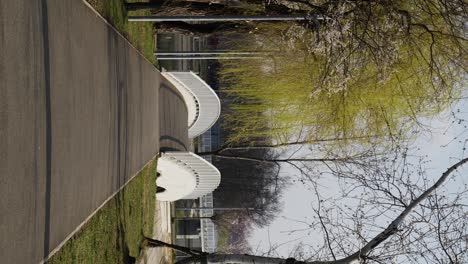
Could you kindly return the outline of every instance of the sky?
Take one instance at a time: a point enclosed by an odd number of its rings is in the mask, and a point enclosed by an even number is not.
[[[314,204],[315,197],[311,191],[305,185],[296,183],[289,186],[283,195],[283,211],[274,221],[270,226],[263,228],[257,228],[252,232],[249,241],[255,254],[262,254],[267,252],[272,245],[280,245],[276,250],[276,254],[283,257],[288,257],[290,253],[298,242],[309,243],[318,239],[312,234],[308,235],[307,231],[290,233],[291,230],[303,229],[306,224],[299,222],[306,220],[311,214],[311,205]],[[449,110],[429,120],[424,120],[425,123],[433,128],[431,133],[424,133],[417,138],[413,145],[419,147],[415,149],[415,154],[420,156],[427,155],[428,175],[434,178],[439,177],[447,168],[455,163],[461,158],[468,156],[468,129],[465,127],[468,123],[468,100],[464,99],[456,104],[452,109],[456,112],[457,117],[466,120],[460,124],[452,119]],[[336,183],[328,181],[327,186],[331,192],[337,190]],[[468,176],[468,166],[459,170],[460,175]],[[285,170],[281,173],[287,174],[291,174],[295,172],[290,168]],[[466,176],[465,179],[457,179],[466,182]],[[466,146],[467,150],[463,150]]]

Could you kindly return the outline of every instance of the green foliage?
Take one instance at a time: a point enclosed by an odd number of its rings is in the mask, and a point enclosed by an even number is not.
[[[60,249],[47,263],[110,263],[114,264],[119,263],[128,263],[130,257],[137,258],[140,256],[140,244],[143,239],[143,235],[148,236],[152,236],[153,230],[153,222],[155,210],[156,172],[156,161],[152,161],[149,165],[144,168],[131,182],[87,222],[85,226]]]
[[[301,135],[310,141],[325,139],[359,139],[363,142],[376,138],[383,140],[405,134],[419,125],[419,119],[429,117],[446,109],[460,93],[460,89],[466,79],[466,43],[456,9],[452,10],[453,14],[446,14],[437,8],[421,6],[425,1],[414,0],[411,5],[404,2],[366,4],[365,8],[357,9],[356,3],[350,3],[355,9],[344,5],[334,13],[328,13],[331,19],[321,26],[320,34],[302,26],[283,23],[259,25],[253,35],[236,44],[238,49],[276,50],[263,60],[238,60],[225,62],[220,76],[228,86],[223,91],[234,102],[226,122],[234,132],[228,143],[244,142],[253,137],[270,137],[277,142],[286,142]]]

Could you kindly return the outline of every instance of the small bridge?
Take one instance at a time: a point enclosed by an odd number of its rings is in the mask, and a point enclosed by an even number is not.
[[[160,174],[156,181],[159,190],[163,190],[155,195],[158,201],[175,201],[181,199],[195,199],[212,192],[219,186],[221,178],[219,170],[206,160],[195,154],[190,152],[164,152],[158,160],[157,171]]]
[[[162,75],[172,83],[179,91],[183,95],[188,111],[188,128],[189,126],[188,134],[189,138],[194,138],[204,133],[212,126],[213,126],[220,116],[221,107],[219,98],[212,88],[203,80],[193,72],[162,72]]]

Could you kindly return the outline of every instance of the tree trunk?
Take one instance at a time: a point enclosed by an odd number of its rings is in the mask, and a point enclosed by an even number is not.
[[[156,2],[152,2],[146,3],[148,2],[142,3],[144,2],[129,3],[125,3],[125,7],[127,11],[143,10],[150,9],[158,9],[162,7],[163,3],[163,1],[160,1]]]
[[[233,22],[220,22],[201,24],[191,24],[186,22],[180,21],[169,21],[167,22],[163,22],[155,23],[155,27],[158,32],[175,32],[183,34],[194,34],[209,35],[221,32],[225,34],[232,32],[240,33],[244,32],[246,33],[253,29],[254,29],[254,25],[249,24],[240,22],[241,23]]]
[[[126,3],[125,6],[127,11],[146,10],[151,10],[151,13],[157,15],[199,15],[221,15],[227,13],[239,14],[242,12],[235,8],[230,8],[223,4],[212,3],[196,2],[174,1],[164,5],[163,1],[152,3]]]
[[[254,264],[324,264],[335,263],[340,264],[345,262],[331,261],[333,262],[323,261],[316,261],[306,262],[297,260],[293,258],[283,258],[269,257],[259,256],[244,254],[229,254],[207,253],[206,256],[206,260],[210,263],[231,263]],[[175,264],[195,264],[200,258],[195,256],[180,260]]]
[[[297,10],[281,4],[268,4],[264,5],[262,0],[262,4],[249,2],[248,9],[240,7],[234,7],[218,3],[197,2],[191,1],[175,1],[164,4],[162,0],[155,3],[126,3],[125,6],[128,11],[151,9],[153,14],[158,15],[214,15],[212,16],[221,15],[241,15],[246,13],[247,10],[250,15],[264,15],[268,16],[293,14],[295,13],[304,14],[308,12],[308,10]]]
[[[213,220],[213,216],[205,216],[201,217],[202,216],[198,217],[174,217],[171,219],[176,220],[197,220],[208,219]]]
[[[358,251],[351,255],[343,259],[344,263],[349,263],[355,260],[361,259],[368,255],[373,249],[392,236],[397,233],[401,224],[410,213],[424,200],[443,184],[446,182],[451,173],[463,165],[468,162],[468,158],[466,158],[461,160],[447,169],[435,183],[420,195],[413,200],[400,214],[400,215],[393,220],[387,227],[387,228],[376,236],[363,247]]]
[[[145,236],[143,243],[143,247],[167,247],[185,253],[189,255],[194,256],[206,255],[207,253],[181,246],[164,242],[162,241],[146,237]]]
[[[249,9],[233,7],[224,4],[190,1],[175,1],[164,4],[162,0],[155,3],[126,3],[127,11],[147,9],[151,9],[152,15],[175,16],[179,15],[190,16],[222,16],[229,15],[234,16],[247,14],[252,15],[274,16],[277,15],[306,14],[308,10],[298,10],[292,9],[285,5],[277,4],[264,4],[264,1],[258,1],[258,3],[253,3],[249,2]],[[234,22],[220,22],[204,24],[192,24],[181,21],[177,22],[160,22],[155,25],[160,32],[174,32],[184,34],[200,34],[209,35],[217,32],[228,33],[232,32],[241,33],[247,33],[254,30],[256,23]],[[309,25],[301,21],[294,21],[306,26]]]
[[[380,138],[385,137],[382,135],[369,135],[365,136],[345,137],[330,138],[316,139],[309,139],[297,141],[272,144],[263,143],[251,145],[242,145],[234,146],[224,145],[213,152],[220,153],[230,151],[245,151],[263,149],[273,149],[294,146],[311,145],[315,143],[339,142],[343,142],[366,139],[370,140],[376,138]],[[274,51],[270,52],[273,53]]]
[[[288,259],[269,257],[256,256],[244,254],[209,254],[207,257],[208,262],[215,263],[226,263],[259,264],[297,264],[305,262],[300,262],[293,259]]]

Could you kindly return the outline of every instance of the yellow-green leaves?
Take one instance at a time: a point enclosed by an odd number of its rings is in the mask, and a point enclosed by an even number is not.
[[[223,64],[221,75],[225,83],[229,84],[222,92],[234,99],[226,123],[235,133],[230,139],[231,143],[244,141],[254,137],[269,137],[275,141],[285,141],[291,138],[296,138],[305,127],[308,133],[303,137],[311,141],[327,138],[338,138],[343,139],[380,137],[384,140],[403,134],[419,125],[419,118],[428,117],[445,109],[457,96],[462,83],[466,78],[466,41],[457,34],[455,25],[448,25],[446,14],[434,10],[430,15],[425,8],[408,7],[405,3],[369,3],[368,9],[350,11],[350,7],[344,7],[345,13],[334,13],[334,17],[322,24],[319,33],[295,24],[279,23],[261,28],[255,38],[247,38],[237,48],[247,50],[274,50],[263,59],[230,61]]]

